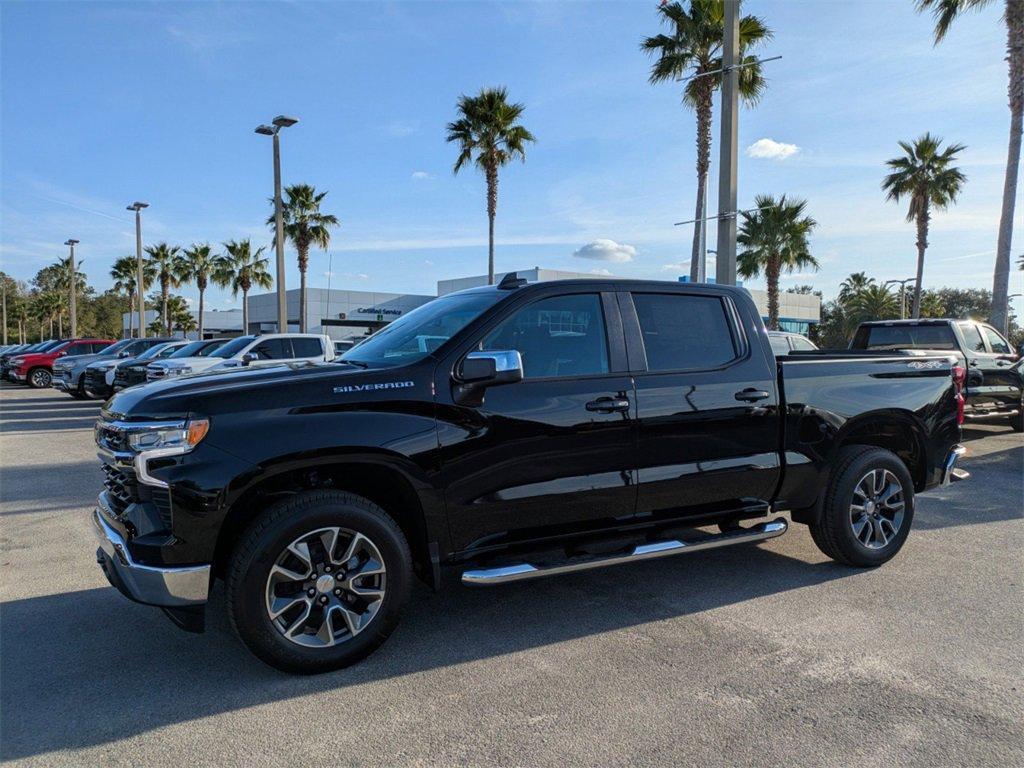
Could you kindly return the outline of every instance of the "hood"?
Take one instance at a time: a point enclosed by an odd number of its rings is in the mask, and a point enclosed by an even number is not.
[[[54,364],[54,368],[69,368],[81,366],[97,361],[116,357],[116,354],[92,353],[94,354],[71,356],[73,357],[58,358]]]
[[[346,363],[334,361],[329,363],[300,361],[290,361],[276,364],[215,370],[149,382],[143,386],[128,388],[114,395],[104,406],[104,414],[109,418],[146,418],[171,416],[180,417],[195,409],[203,397],[210,396],[245,398],[245,390],[255,390],[270,386],[296,386],[328,377],[333,381],[340,377],[357,379],[382,377],[383,369],[368,370]],[[395,378],[399,369],[386,369],[388,378]]]
[[[192,357],[178,358],[172,359],[153,361],[149,364],[155,367],[173,368],[180,367],[190,367],[195,364],[221,360],[221,358],[217,358],[212,356],[208,357],[194,356]]]

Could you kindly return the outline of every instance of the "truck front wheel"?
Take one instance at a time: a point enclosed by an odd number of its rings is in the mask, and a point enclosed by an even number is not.
[[[412,567],[410,548],[400,528],[385,511],[365,498],[339,491],[308,491],[287,498],[272,505],[244,532],[234,551],[227,576],[227,607],[233,629],[249,649],[265,663],[285,671],[308,675],[343,668],[365,657],[382,644],[397,625],[410,590]]]
[[[909,533],[914,513],[914,491],[912,478],[903,462],[891,451],[871,446],[851,446],[841,450],[825,491],[820,517],[811,524],[812,538],[824,554],[844,564],[860,567],[875,567],[887,562],[900,551]]]

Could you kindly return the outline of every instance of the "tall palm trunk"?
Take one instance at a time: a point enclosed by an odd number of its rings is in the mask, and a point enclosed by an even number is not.
[[[773,256],[769,258],[765,271],[766,275],[768,306],[768,326],[769,330],[779,330],[779,285],[780,265],[778,257]]]
[[[203,339],[204,322],[204,300],[205,290],[207,286],[205,279],[199,278],[197,281],[197,286],[199,294],[198,313],[197,338],[201,340]]]
[[[248,312],[247,297],[250,286],[249,284],[243,282],[241,286],[243,299],[242,306],[243,315],[242,334],[244,335],[249,333],[249,324],[248,320],[249,316]],[[279,332],[287,332],[286,328],[285,330]]]
[[[57,338],[63,338],[63,331],[62,320],[63,316],[62,312],[58,312],[57,318],[58,326],[58,334]]]
[[[307,276],[309,247],[307,243],[301,243],[297,245],[298,260],[300,272],[300,311],[299,326],[300,332],[305,333],[307,328],[306,314],[307,302]],[[287,327],[280,332],[288,332]]]
[[[1010,252],[1024,118],[1024,0],[1006,0],[1005,16],[1008,36],[1009,86],[1009,101],[1011,112],[1011,121],[1006,170],[993,283],[993,296],[991,322],[1005,334],[1008,329],[1008,289],[1010,266]]]
[[[161,293],[163,322],[166,336],[171,336],[171,324],[169,314],[169,308],[168,304],[169,294],[169,278],[165,275],[161,275]]]
[[[925,254],[928,243],[927,240],[930,216],[929,205],[926,198],[916,218],[917,230],[917,240],[918,260],[913,303],[912,318],[916,320],[920,318],[923,273]]]
[[[702,228],[706,227],[705,212],[706,182],[709,170],[713,105],[713,92],[709,84],[702,89],[696,109],[697,129],[696,133],[697,157],[696,165],[697,177],[697,188],[694,231],[691,256],[690,275],[691,282],[696,282],[699,276],[699,267],[702,256]]]
[[[488,284],[494,284],[494,240],[498,185],[498,172],[496,164],[489,164],[486,170],[487,192],[487,203],[489,227],[488,270]]]
[[[134,291],[128,293],[128,300],[129,304],[128,308],[129,320],[129,331],[128,338],[132,338],[135,334],[134,319],[134,314],[133,310],[134,304]],[[122,324],[122,333],[123,331],[123,322]]]

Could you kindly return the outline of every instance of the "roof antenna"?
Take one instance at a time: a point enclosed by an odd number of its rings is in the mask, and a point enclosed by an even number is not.
[[[525,286],[529,282],[524,278],[519,278],[516,272],[511,272],[506,274],[498,284],[497,287],[500,290],[510,290]]]

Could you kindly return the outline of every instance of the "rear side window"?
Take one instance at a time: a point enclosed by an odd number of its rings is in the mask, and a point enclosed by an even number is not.
[[[675,294],[648,294],[636,293],[633,297],[644,342],[649,371],[661,371],[714,368],[725,364],[737,358],[737,350],[723,302],[718,297]]]
[[[272,338],[261,341],[250,351],[261,360],[288,359],[291,357],[291,346],[288,339],[276,338]]]
[[[1009,354],[1011,351],[1009,345],[1004,338],[993,329],[987,326],[983,326],[982,329],[988,341],[993,353],[1000,354]]]
[[[775,356],[785,356],[790,353],[790,349],[788,341],[786,337],[774,336],[769,336],[770,345]]]
[[[795,351],[813,351],[818,348],[813,343],[801,336],[793,336],[791,340]]]
[[[517,311],[488,335],[482,343],[482,350],[518,350],[522,356],[525,378],[536,378],[603,374],[609,371],[607,342],[603,315],[599,296],[595,294],[569,294],[540,300]]]
[[[292,338],[291,342],[293,350],[293,356],[297,358],[314,357],[319,356],[323,354],[322,344],[320,340],[313,338],[301,338]]]
[[[959,326],[965,342],[966,351],[984,353],[986,350],[981,334],[977,326],[972,323],[961,323]]]
[[[870,326],[865,340],[859,332],[856,347],[866,349],[888,350],[907,349],[927,349],[956,351],[957,347],[952,328],[948,324],[937,325]]]

